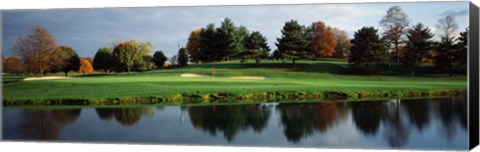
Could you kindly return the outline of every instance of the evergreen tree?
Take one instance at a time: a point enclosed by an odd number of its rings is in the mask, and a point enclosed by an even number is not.
[[[239,33],[237,28],[234,24],[229,18],[225,18],[221,25],[217,30],[219,35],[221,38],[219,42],[220,44],[218,49],[220,50],[220,54],[222,58],[222,60],[230,60],[230,58],[237,55],[242,48],[242,45]]]
[[[378,30],[373,27],[364,27],[354,33],[354,37],[351,41],[352,45],[351,50],[351,54],[348,62],[352,65],[365,65],[368,72],[370,67],[370,65],[374,64],[379,65],[383,65],[387,64],[388,60],[388,55],[387,48],[385,43],[377,34]]]
[[[216,29],[214,24],[208,24],[206,28],[203,29],[204,32],[201,33],[200,38],[200,53],[197,54],[197,56],[201,61],[206,62],[221,61],[222,57],[222,55],[219,48],[219,35],[217,29]]]
[[[187,66],[188,64],[188,60],[189,62],[187,51],[186,49],[182,47],[182,48],[179,49],[178,54],[177,63],[179,67]]]
[[[309,33],[304,26],[301,26],[297,21],[293,20],[286,22],[284,26],[281,31],[282,35],[281,38],[277,38],[277,42],[276,45],[281,54],[285,57],[288,58],[292,59],[292,63],[294,67],[295,66],[295,62],[296,60],[306,58],[311,55],[310,50],[310,41],[309,39],[305,37]]]
[[[412,77],[415,75],[414,71],[416,67],[420,64],[422,60],[428,53],[432,48],[433,43],[430,39],[434,36],[431,32],[429,28],[425,27],[424,26],[423,24],[419,23],[418,24],[414,26],[408,31],[407,36],[408,39],[407,43],[405,47],[406,50],[404,54],[404,58],[401,59],[402,63],[409,68],[410,72],[410,74]]]
[[[437,45],[436,51],[437,49],[438,54],[434,60],[434,63],[437,68],[442,69],[447,69],[449,72],[450,76],[453,76],[456,62],[458,61],[457,56],[458,58],[458,50],[455,45],[456,38],[454,36],[455,32],[458,27],[458,26],[453,16],[445,16],[445,18],[440,19],[437,28],[439,28],[441,32],[441,40]]]
[[[260,32],[256,31],[254,32],[252,32],[245,41],[245,51],[240,55],[245,59],[255,59],[256,64],[258,65],[260,61],[260,59],[263,59],[268,57],[270,49],[267,44],[267,40]]]
[[[469,32],[468,28],[464,30],[466,31],[460,33],[460,38],[459,36],[458,41],[456,45],[457,52],[455,56],[456,56],[457,61],[457,65],[460,67],[464,68],[466,71],[468,49],[468,32]]]

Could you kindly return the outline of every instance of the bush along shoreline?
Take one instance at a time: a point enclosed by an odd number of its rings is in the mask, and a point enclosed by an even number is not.
[[[255,93],[238,94],[225,92],[204,94],[195,94],[187,93],[179,94],[168,97],[130,97],[108,98],[86,99],[70,99],[46,100],[42,99],[28,100],[3,100],[3,106],[7,107],[24,106],[47,106],[54,105],[77,106],[125,105],[141,105],[160,104],[173,105],[196,104],[212,104],[231,103],[254,102],[260,103],[269,102],[291,102],[314,101],[359,101],[385,99],[421,98],[465,96],[467,95],[467,89],[437,89],[435,90],[398,90],[376,91],[351,91],[347,92],[337,91],[310,92],[290,91],[265,92]]]

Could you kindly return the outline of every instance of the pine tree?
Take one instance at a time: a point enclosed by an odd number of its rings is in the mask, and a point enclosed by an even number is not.
[[[295,66],[295,61],[299,59],[307,58],[311,55],[310,48],[310,42],[311,41],[306,38],[305,37],[307,32],[308,33],[305,27],[300,25],[297,21],[293,20],[290,21],[285,23],[285,24],[281,31],[282,35],[281,38],[277,38],[277,42],[276,45],[281,54],[285,57],[288,58],[292,59],[292,65]]]
[[[351,42],[352,44],[351,50],[351,54],[349,59],[349,63],[354,66],[357,65],[365,65],[368,73],[370,70],[370,65],[374,64],[379,65],[384,65],[388,63],[388,55],[387,48],[385,43],[377,34],[378,30],[373,27],[364,27],[356,32],[355,31],[354,37]]]
[[[245,59],[255,59],[256,64],[258,65],[260,61],[260,59],[263,59],[268,57],[270,49],[268,45],[267,44],[267,40],[260,32],[256,31],[254,32],[252,32],[245,41],[245,51],[240,55]]]
[[[179,49],[178,54],[177,63],[179,67],[187,66],[188,64],[189,58],[188,60],[188,55],[186,49],[182,47],[182,48]]]
[[[407,36],[408,40],[406,45],[405,48],[406,50],[404,54],[404,58],[401,59],[402,63],[409,68],[410,72],[410,74],[412,77],[415,75],[414,71],[416,67],[420,64],[422,60],[428,53],[432,48],[433,43],[430,39],[434,36],[431,32],[429,28],[425,27],[424,26],[423,24],[419,23],[418,24],[414,26],[408,31]]]
[[[236,56],[242,48],[241,49],[242,45],[240,37],[238,33],[237,27],[234,24],[229,18],[225,18],[221,25],[217,30],[219,35],[221,38],[219,42],[220,44],[219,43],[220,48],[217,48],[221,51],[220,53],[223,61],[224,60],[230,60],[230,58]]]

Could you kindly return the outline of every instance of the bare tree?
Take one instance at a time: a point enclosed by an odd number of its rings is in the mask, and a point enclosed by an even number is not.
[[[380,24],[385,30],[383,34],[384,38],[384,39],[388,40],[391,45],[392,43],[396,53],[396,60],[398,64],[400,61],[400,51],[399,47],[401,43],[402,37],[402,35],[406,34],[407,30],[406,28],[409,26],[409,22],[408,17],[402,10],[399,6],[393,6],[387,10],[387,14],[384,16],[380,22]]]
[[[338,58],[344,58],[348,56],[349,54],[350,49],[351,45],[350,39],[348,36],[347,32],[336,28],[334,28],[333,31],[335,35],[335,39],[336,43],[335,48],[335,54],[334,56]]]
[[[54,51],[57,46],[56,42],[53,36],[49,33],[47,29],[37,26],[31,30],[29,35],[25,37],[19,37],[16,42],[12,47],[11,50],[15,51],[21,58],[24,62],[28,69],[32,70],[39,73],[42,77],[46,71],[50,68],[52,64],[57,64],[56,58],[52,55]]]
[[[176,54],[174,55],[168,59],[171,65],[171,67],[176,67],[178,63],[178,55]]]
[[[438,20],[439,24],[437,26],[438,29],[440,29],[442,37],[448,40],[453,39],[455,32],[458,28],[458,26],[456,22],[455,23],[455,19],[453,16],[447,15],[449,16],[444,16],[446,17]]]

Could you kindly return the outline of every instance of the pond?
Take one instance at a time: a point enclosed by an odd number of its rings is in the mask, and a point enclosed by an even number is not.
[[[7,107],[3,109],[3,139],[14,141],[48,141],[102,143],[133,143],[189,145],[255,146],[282,147],[294,147],[390,149],[467,150],[468,146],[467,115],[467,102],[465,97],[453,97],[455,98],[348,102],[332,102],[276,103],[198,106],[146,106],[136,107],[61,109],[41,109],[11,108]]]

